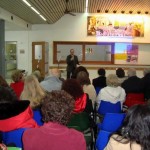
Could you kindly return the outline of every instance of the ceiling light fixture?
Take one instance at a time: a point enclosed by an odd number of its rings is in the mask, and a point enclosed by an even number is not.
[[[35,9],[35,8],[30,5],[30,3],[25,0],[21,0],[27,5],[35,12],[45,21],[47,20]],[[87,0],[87,1],[88,1],[89,0]]]
[[[86,0],[86,8],[85,13],[89,12],[88,11],[88,0]]]
[[[145,14],[148,14],[150,12],[146,11],[145,10]]]
[[[30,8],[38,14],[41,14],[33,7]]]
[[[110,10],[105,10],[105,13],[108,13],[109,11]]]
[[[30,7],[32,6],[25,0],[22,0],[24,3]]]
[[[100,10],[98,8],[97,13],[100,13]]]
[[[134,13],[132,12],[134,11],[129,11],[130,14]]]
[[[45,19],[41,14],[40,16],[41,18],[46,21],[46,17]]]
[[[124,12],[126,11],[121,11],[122,14],[126,13]]]
[[[118,11],[114,10],[113,13],[116,13]]]

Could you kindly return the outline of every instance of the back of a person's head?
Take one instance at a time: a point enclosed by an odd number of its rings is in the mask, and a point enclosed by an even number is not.
[[[4,78],[0,75],[0,86],[9,87],[8,84]]]
[[[37,79],[34,75],[30,75],[26,77],[24,83],[24,88],[23,90],[20,98],[22,99],[26,99],[30,100],[30,105],[33,107],[40,104],[41,102],[41,97],[42,99],[45,95],[45,92],[44,91],[40,85]]]
[[[104,68],[99,68],[98,71],[98,75],[101,76],[105,76],[106,72]]]
[[[106,79],[107,86],[116,87],[120,84],[119,83],[117,75],[113,74],[109,74]]]
[[[22,79],[23,75],[21,71],[22,70],[15,70],[14,72],[13,70],[11,77],[14,82],[18,82]]]
[[[150,73],[150,68],[145,68],[143,71],[144,76],[149,73]]]
[[[54,68],[50,69],[50,73],[49,71],[50,76],[54,76],[59,78],[61,75],[60,70],[57,68]]]
[[[64,81],[62,85],[62,90],[66,91],[68,93],[72,96],[75,98],[73,99],[76,99],[82,96],[84,92],[83,93],[83,89],[80,84],[76,79],[68,79]]]
[[[42,77],[41,75],[41,72],[39,70],[35,70],[32,74],[33,75],[37,78],[40,83]]]
[[[150,146],[150,141],[149,143],[150,137],[150,105],[146,104],[144,105],[135,105],[128,109],[126,116],[124,120],[123,125],[121,131],[121,135],[125,138],[129,140],[129,142],[136,142],[141,145],[143,150],[149,150]]]
[[[82,71],[86,72],[89,78],[89,73],[85,67],[84,66],[80,66],[76,68],[74,74],[73,73],[73,78],[76,78],[78,73]]]
[[[74,108],[74,101],[73,97],[66,92],[62,90],[60,91],[53,91],[47,94],[45,98],[44,97],[42,107],[41,109],[43,117],[43,121],[46,122],[54,122],[65,125],[67,124],[70,118]]]
[[[128,77],[136,76],[136,69],[135,68],[132,68],[128,69],[128,73],[127,71]]]
[[[17,97],[12,93],[8,87],[6,87],[0,86],[0,103],[5,102],[12,102],[17,100]]]
[[[77,78],[76,78],[79,82],[81,85],[89,85],[90,84],[90,80],[86,72],[82,71],[81,71],[77,74]]]
[[[116,75],[120,78],[126,77],[125,76],[125,72],[122,68],[118,68],[116,71]]]

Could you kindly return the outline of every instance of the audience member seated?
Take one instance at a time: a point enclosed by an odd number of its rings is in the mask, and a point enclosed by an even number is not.
[[[44,82],[43,80],[40,84],[46,91],[51,92],[53,90],[61,90],[62,82],[62,80],[60,80],[60,70],[58,68],[54,68],[50,70],[50,75],[47,77],[45,77]]]
[[[84,93],[83,89],[79,83],[76,79],[67,79],[62,85],[62,90],[63,90],[70,94],[75,100],[75,107],[73,111],[76,113],[83,112],[83,111],[89,113],[87,114],[91,114],[92,111],[93,113],[93,109],[92,102],[89,98],[88,94]]]
[[[144,76],[142,79],[142,85],[144,89],[144,96],[145,100],[150,100],[150,68],[146,68],[146,70],[145,68],[143,72]]]
[[[15,92],[14,91],[8,84],[6,80],[0,75],[0,86],[7,88],[12,94],[14,98],[15,96],[15,99],[18,99]]]
[[[136,70],[134,68],[130,68],[127,73],[128,75],[128,79],[126,79],[121,85],[123,89],[124,87],[124,89],[126,93],[126,94],[131,93],[143,93],[143,89],[141,79],[140,78],[136,76]]]
[[[123,123],[122,127],[117,133],[112,135],[107,145],[104,150],[143,150],[149,150],[150,148],[150,105],[135,105],[130,108],[129,108]]]
[[[88,94],[90,99],[92,100],[93,105],[93,107],[96,100],[96,92],[94,86],[92,85],[91,84],[90,80],[86,72],[82,71],[78,73],[77,76],[77,80],[78,80],[80,84],[83,88],[84,93],[87,93]]]
[[[36,69],[38,70],[34,70],[36,71],[32,72],[32,76],[33,75],[37,78],[39,82],[43,81],[44,79],[41,74],[40,70]]]
[[[76,79],[77,78],[77,74],[82,71],[86,72],[89,78],[89,73],[86,68],[87,67],[82,66],[78,66],[75,70],[73,76],[71,77]]]
[[[126,81],[127,77],[125,77],[125,72],[122,68],[118,68],[116,71],[116,74],[118,78],[119,84],[121,85],[124,81],[125,79]]]
[[[43,115],[44,125],[39,128],[26,130],[23,135],[23,140],[24,150],[46,150],[50,149],[57,150],[86,150],[86,145],[84,137],[82,133],[74,129],[69,129],[66,125],[68,122],[71,116],[72,112],[74,108],[74,99],[67,92],[63,91],[53,91],[49,93],[48,93],[46,97],[43,100],[43,104],[41,109]]]
[[[26,99],[30,101],[30,107],[32,108],[34,115],[34,120],[35,118],[35,112],[39,114],[41,114],[40,111],[41,113],[41,109],[42,99],[45,97],[46,93],[40,85],[37,79],[34,75],[30,75],[26,77],[24,83],[24,90],[23,90],[21,95],[20,98],[20,99],[24,100]],[[36,117],[36,123],[37,121],[38,125],[42,125],[43,124],[42,121],[43,123],[42,119],[42,115],[38,115],[39,118]],[[37,112],[35,111],[39,111],[39,113]]]
[[[124,89],[126,93],[126,99],[124,105],[128,106],[126,107],[131,107],[132,105],[139,104],[143,104],[144,102],[144,95],[143,91],[142,80],[138,77],[136,75],[136,70],[134,68],[130,68],[127,73],[128,75],[128,79],[126,79],[121,85],[123,89],[124,87]]]
[[[0,86],[0,131],[4,133],[3,134],[6,132],[10,132],[16,130],[16,129],[25,128],[33,128],[38,127],[37,123],[33,120],[33,113],[29,105],[30,103],[30,102],[26,100],[22,101],[20,99],[20,101],[13,96],[7,88],[3,87]],[[7,139],[6,136],[5,138]],[[15,138],[14,136],[13,138]],[[21,139],[20,140],[21,142]]]
[[[107,87],[106,86],[106,79],[105,75],[106,73],[104,68],[99,68],[98,71],[98,75],[100,76],[92,80],[92,83],[96,90],[98,87],[100,91],[101,88]],[[97,91],[97,95],[99,92],[99,91]]]
[[[124,89],[119,86],[118,78],[117,75],[113,74],[111,74],[107,76],[106,80],[107,86],[102,89],[101,90],[98,95],[97,97],[97,101],[98,105],[97,107],[98,109],[101,101],[101,100],[110,102],[115,104],[116,103],[119,101],[121,102],[121,107],[122,107],[124,100],[125,102],[125,97],[126,95]]]
[[[13,70],[11,77],[13,81],[14,82],[10,84],[10,86],[15,92],[19,100],[20,98],[20,96],[22,92],[24,87],[23,74],[21,70],[15,70],[14,72]]]

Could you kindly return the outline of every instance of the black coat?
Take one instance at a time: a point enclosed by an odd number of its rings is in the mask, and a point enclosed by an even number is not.
[[[133,77],[130,77],[121,84],[121,87],[124,88],[124,89],[126,93],[126,94],[131,93],[143,93],[143,91],[142,80],[136,76],[131,76]]]
[[[74,60],[71,60],[71,57],[73,56],[69,55],[68,55],[66,59],[67,65],[67,71],[72,72],[74,69],[75,71],[76,66],[78,65],[76,64],[79,64],[78,58],[75,54],[74,56]]]
[[[144,89],[144,93],[145,99],[148,99],[146,100],[150,99],[150,73],[146,74],[142,79],[142,84]]]
[[[95,88],[98,87],[102,88],[105,87],[106,87],[106,77],[104,76],[99,76],[99,77],[92,80],[92,83]]]

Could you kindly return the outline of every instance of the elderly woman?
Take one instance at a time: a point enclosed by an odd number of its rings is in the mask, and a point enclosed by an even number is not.
[[[121,107],[122,105],[125,100],[125,95],[126,97],[125,90],[119,86],[119,83],[117,75],[113,74],[111,74],[107,76],[106,80],[107,86],[102,89],[101,90],[98,95],[97,97],[98,107],[99,107],[101,100],[110,102],[115,104],[116,103],[119,101],[121,102]]]
[[[74,100],[67,92],[63,91],[53,91],[49,93],[48,93],[46,97],[43,100],[43,104],[41,109],[42,111],[43,116],[44,124],[42,127],[35,129],[26,130],[23,135],[23,140],[24,150],[46,150],[50,149],[57,150],[86,150],[86,145],[83,134],[80,132],[76,130],[72,129],[70,129],[66,126],[71,116],[74,106]]]

